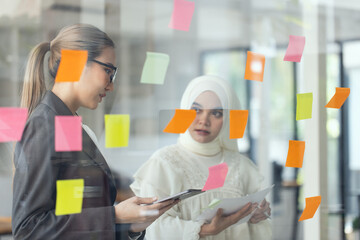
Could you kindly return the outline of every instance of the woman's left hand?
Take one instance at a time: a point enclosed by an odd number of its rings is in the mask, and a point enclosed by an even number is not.
[[[271,216],[271,212],[270,203],[268,202],[264,199],[260,206],[258,208],[255,212],[253,216],[251,217],[250,222],[250,223],[255,224],[261,221],[265,220]]]

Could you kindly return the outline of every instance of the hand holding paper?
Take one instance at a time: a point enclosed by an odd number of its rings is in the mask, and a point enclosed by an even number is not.
[[[270,203],[268,202],[264,199],[261,204],[257,206],[257,208],[254,213],[252,217],[249,219],[250,223],[255,224],[267,219],[268,218],[272,218],[270,217],[271,213]]]
[[[242,219],[248,219],[248,218],[256,208],[254,204],[252,204],[249,202],[243,207],[239,210],[229,215],[228,214],[224,214],[224,209],[220,208],[216,211],[216,215],[212,218],[210,223],[205,223],[201,228],[201,230],[199,234],[201,238],[204,237],[213,235],[217,235],[218,233],[223,231],[229,227],[233,225],[237,225],[237,222],[242,221]]]
[[[215,207],[206,209],[197,219],[198,221],[202,220],[211,221],[211,219],[215,216],[218,209],[220,208],[224,209],[224,213],[225,215],[229,215],[238,211],[246,205],[246,204],[251,203],[257,203],[259,206],[264,199],[265,199],[266,195],[270,192],[274,185],[272,185],[272,186],[258,192],[245,196],[246,197],[232,198],[220,199],[220,203],[218,203]],[[240,224],[248,221],[252,217],[255,212],[254,210],[251,214],[246,217],[243,218],[235,224]]]

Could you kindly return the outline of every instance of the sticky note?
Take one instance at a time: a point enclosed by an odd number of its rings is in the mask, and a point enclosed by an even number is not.
[[[28,114],[27,110],[28,109],[24,108],[1,107],[0,110],[0,142],[20,141],[22,136],[23,131],[25,126]]]
[[[105,147],[107,148],[126,147],[128,146],[130,127],[130,116],[127,114],[106,114],[105,117]]]
[[[169,63],[169,57],[167,54],[151,52],[147,52],[147,55],[145,63],[143,69],[141,79],[141,83],[154,84],[163,84],[165,78]]]
[[[317,196],[315,197],[306,198],[305,201],[305,208],[301,216],[300,217],[299,221],[301,221],[313,218],[317,210],[318,209],[321,202],[321,196]]]
[[[328,108],[333,108],[340,109],[348,97],[350,93],[350,88],[336,88],[336,90],[335,94],[328,103],[325,107]]]
[[[248,110],[230,110],[229,116],[230,115],[229,119],[230,123],[230,135],[229,133],[230,139],[242,138],[244,135],[244,134],[248,119]]]
[[[248,51],[247,54],[247,59],[246,64],[245,75],[244,77],[246,80],[263,81],[264,70],[265,64],[265,56],[261,54],[254,53],[250,51]]]
[[[55,78],[55,82],[74,82],[79,81],[80,78],[87,61],[88,57],[88,52],[84,50],[72,50],[62,49],[61,52],[61,58],[58,69],[57,74]]]
[[[301,168],[303,164],[303,160],[305,149],[305,141],[301,141],[289,140],[289,146],[287,158],[285,166],[288,167]]]
[[[183,31],[187,31],[189,30],[192,18],[195,8],[195,3],[184,0],[174,0],[174,6],[172,16],[169,24],[168,27],[174,29]]]
[[[84,186],[84,179],[72,179],[70,180],[57,180],[56,185],[56,189],[57,193],[56,198],[55,215],[64,215],[81,213],[82,209],[83,198]]]
[[[202,190],[203,191],[205,191],[221,187],[223,186],[228,172],[228,166],[226,162],[213,166],[209,167],[209,174],[206,182]]]
[[[59,152],[70,151],[82,151],[82,118],[79,116],[55,116],[55,151]]]
[[[313,93],[304,93],[302,94],[297,94],[297,99],[296,116],[296,120],[300,120],[313,118],[312,117],[312,111],[313,97]]]
[[[303,36],[298,36],[290,35],[289,38],[289,42],[288,47],[286,51],[286,53],[284,57],[284,61],[299,62],[301,61],[302,56],[305,45],[305,37]]]
[[[216,207],[220,202],[221,204],[221,200],[219,199],[213,199],[208,206],[208,208],[212,209]]]
[[[164,132],[171,133],[175,133],[177,134],[186,132],[186,131],[192,123],[196,117],[196,111],[194,110],[176,109],[175,112],[174,116],[163,131]]]

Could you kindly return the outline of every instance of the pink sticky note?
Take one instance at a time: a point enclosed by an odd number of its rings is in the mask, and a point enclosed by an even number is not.
[[[174,7],[171,19],[169,24],[168,27],[171,28],[183,31],[187,31],[189,30],[192,18],[195,8],[195,3],[184,0],[174,0]]]
[[[59,152],[70,151],[82,151],[82,118],[79,116],[55,116],[55,151]]]
[[[205,184],[202,190],[203,191],[209,190],[221,187],[223,186],[228,172],[228,166],[226,163],[222,163],[217,165],[209,167],[209,175]]]
[[[0,108],[0,142],[18,141],[21,140],[22,135],[25,125],[27,118],[28,113],[26,108],[8,108],[4,107],[6,108]]]
[[[301,61],[302,56],[305,44],[305,37],[303,36],[298,36],[290,35],[289,38],[289,44],[286,53],[284,57],[284,61],[299,62]]]

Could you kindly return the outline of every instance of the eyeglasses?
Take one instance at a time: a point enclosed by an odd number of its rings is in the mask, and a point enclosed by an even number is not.
[[[116,77],[117,71],[117,67],[115,67],[112,65],[107,64],[96,60],[94,60],[96,59],[90,60],[96,63],[111,69],[112,71],[112,73],[110,75],[110,83],[114,83]]]

